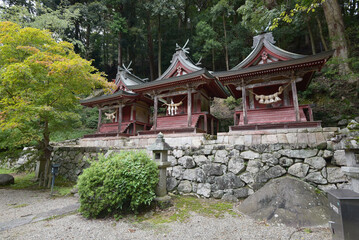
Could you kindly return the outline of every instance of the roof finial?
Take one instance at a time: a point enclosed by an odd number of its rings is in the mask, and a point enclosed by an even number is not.
[[[131,60],[127,67],[123,64],[122,65],[123,68],[126,72],[131,73],[131,71],[134,69],[130,68],[130,67],[132,63],[132,62]]]
[[[197,63],[195,65],[197,66],[203,64],[201,63],[202,57],[203,56],[201,56]]]
[[[177,43],[176,44],[176,51],[181,50],[185,53],[188,54],[189,53],[188,49],[189,51],[189,48],[186,48],[187,44],[189,43],[189,39],[187,39],[187,40],[183,47],[179,47],[181,46]]]

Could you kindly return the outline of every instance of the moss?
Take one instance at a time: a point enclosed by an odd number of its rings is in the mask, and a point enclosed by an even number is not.
[[[14,206],[14,208],[20,208],[28,206],[30,204],[22,204]]]
[[[233,216],[241,216],[233,210],[233,203],[224,202],[219,200],[207,199],[201,199],[189,196],[174,196],[173,199],[174,206],[166,211],[159,211],[154,213],[136,217],[136,223],[142,224],[153,225],[157,225],[174,222],[185,222],[191,215],[191,213],[195,213],[203,216],[219,218],[224,217],[225,214],[229,214]]]

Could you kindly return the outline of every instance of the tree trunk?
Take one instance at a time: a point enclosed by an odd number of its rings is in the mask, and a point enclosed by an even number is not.
[[[147,14],[147,37],[148,49],[148,53],[150,69],[150,81],[153,81],[154,79],[154,55],[153,44],[151,28],[150,18],[150,14],[148,12]]]
[[[161,18],[159,14],[158,16],[158,76],[161,76],[162,72],[161,66],[162,62],[161,58],[161,54],[162,48],[161,50],[162,45],[161,34]]]
[[[89,60],[90,58],[90,41],[91,29],[90,24],[87,25],[86,34],[86,51],[85,56],[86,60]]]
[[[212,71],[215,71],[215,52],[213,48],[212,49]]]
[[[317,15],[315,17],[316,19],[319,31],[319,33],[321,40],[322,43],[325,51],[328,51],[328,48],[325,40],[323,34],[323,32],[320,20]]]
[[[45,121],[44,126],[43,134],[43,138],[41,146],[43,155],[43,158],[45,161],[46,162],[44,171],[41,175],[43,176],[42,186],[46,187],[50,186],[51,182],[50,162],[51,154],[51,148],[49,143],[50,141],[50,135],[48,125],[48,121]]]
[[[121,43],[122,35],[121,31],[119,31],[118,36],[118,56],[117,63],[118,61],[118,66],[122,66],[122,50]]]
[[[316,54],[315,45],[315,44],[312,32],[310,25],[309,20],[307,20],[307,27],[309,35],[311,46],[312,50],[312,54],[314,55]]]
[[[348,46],[347,41],[345,37],[345,28],[341,10],[339,5],[338,0],[326,0],[323,4],[323,8],[325,17],[328,25],[329,36],[331,41],[331,46],[335,51],[334,56],[339,58],[339,73],[342,75],[346,75],[353,72],[350,69],[347,61],[349,56],[348,51]]]
[[[226,68],[227,72],[229,70],[229,66],[228,51],[227,38],[226,25],[225,16],[223,13],[222,17],[223,21],[224,38],[224,44],[225,54]]]

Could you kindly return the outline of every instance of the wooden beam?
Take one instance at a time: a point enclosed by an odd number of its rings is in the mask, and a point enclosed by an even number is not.
[[[244,85],[244,81],[242,78],[242,98],[243,112],[244,124],[248,124],[247,113],[247,107],[246,92],[246,86]]]
[[[109,106],[100,108],[102,110],[116,109],[116,108],[120,107],[120,104],[116,104],[118,105]]]
[[[286,84],[290,82],[290,80],[286,79],[287,80],[282,80],[270,81],[264,82],[253,84],[246,85],[246,87],[247,89],[252,88],[267,86],[275,85]],[[303,80],[303,78],[299,77],[294,81],[299,82]],[[241,85],[236,88],[236,90],[241,90],[243,82]]]
[[[179,91],[167,93],[165,93],[157,95],[158,98],[164,98],[173,96],[182,95],[188,94],[188,90],[182,90],[184,91]],[[195,93],[196,91],[192,89],[191,88],[192,93]]]
[[[156,130],[157,126],[157,119],[158,103],[158,98],[156,94],[154,97],[154,106],[153,121],[153,129]]]
[[[188,123],[188,127],[191,127],[192,123],[192,90],[193,89],[189,88],[188,89],[187,96],[188,94],[187,101],[187,114],[188,120],[187,118]]]
[[[295,81],[292,81],[291,84],[293,99],[294,108],[296,117],[296,121],[299,122],[300,120],[299,108],[297,92],[296,83]]]
[[[119,114],[118,119],[118,134],[121,133],[122,119],[122,113],[123,107],[122,103],[120,103],[118,109]]]
[[[97,128],[97,132],[100,132],[101,123],[102,119],[102,111],[103,110],[99,109],[98,124]]]

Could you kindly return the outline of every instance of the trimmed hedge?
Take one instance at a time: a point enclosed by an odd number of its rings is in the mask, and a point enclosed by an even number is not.
[[[155,197],[155,188],[158,182],[158,169],[156,163],[150,159],[146,153],[142,152],[128,152],[114,153],[107,158],[100,154],[98,161],[93,161],[90,167],[84,170],[83,174],[79,176],[78,182],[78,186],[80,198],[80,211],[86,218],[94,218],[107,215],[131,210],[136,212],[142,205],[149,205]]]

